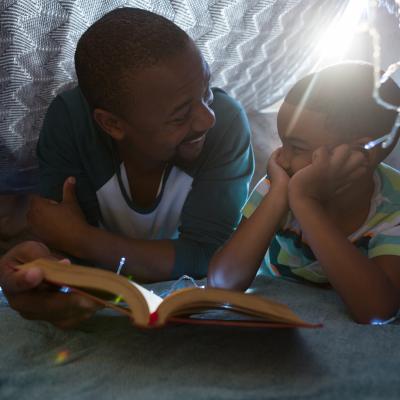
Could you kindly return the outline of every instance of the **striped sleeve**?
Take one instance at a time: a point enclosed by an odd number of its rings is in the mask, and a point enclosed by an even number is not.
[[[246,203],[243,210],[243,216],[248,219],[253,213],[259,205],[264,197],[268,193],[270,186],[270,181],[267,177],[263,177],[258,183],[253,190]]]

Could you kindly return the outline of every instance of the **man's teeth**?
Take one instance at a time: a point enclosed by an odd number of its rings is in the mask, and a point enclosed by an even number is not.
[[[199,138],[186,142],[186,144],[192,144],[198,142],[202,140],[203,136],[199,137]]]

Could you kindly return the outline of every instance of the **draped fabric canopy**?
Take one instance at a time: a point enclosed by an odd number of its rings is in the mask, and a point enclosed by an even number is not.
[[[8,193],[28,191],[34,187],[37,175],[35,148],[41,124],[48,105],[57,93],[76,84],[73,59],[76,43],[83,31],[104,14],[117,7],[128,6],[147,9],[165,16],[187,31],[196,42],[210,65],[213,77],[212,85],[223,88],[240,101],[248,111],[260,111],[280,100],[295,81],[312,69],[318,61],[317,44],[323,30],[341,16],[348,4],[348,0],[155,0],[110,0],[106,1],[86,0],[3,0],[0,4],[0,193]]]

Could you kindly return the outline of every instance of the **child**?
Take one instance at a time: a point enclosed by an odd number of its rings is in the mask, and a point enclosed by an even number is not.
[[[260,265],[274,276],[281,276],[320,283],[328,282],[336,289],[357,322],[366,323],[391,319],[398,311],[400,303],[400,173],[381,162],[394,147],[395,142],[385,150],[380,146],[364,151],[364,143],[390,132],[397,114],[377,105],[372,97],[373,81],[373,66],[367,63],[347,62],[328,67],[299,81],[287,95],[278,113],[278,132],[283,145],[271,155],[268,165],[268,176],[257,185],[244,210],[244,219],[229,241],[214,256],[210,264],[208,276],[208,285],[243,290],[249,287]],[[400,105],[400,90],[390,78],[381,88],[380,93],[383,99],[393,104]]]

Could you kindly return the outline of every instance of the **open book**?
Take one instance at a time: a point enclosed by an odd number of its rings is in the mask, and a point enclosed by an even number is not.
[[[127,278],[112,272],[100,269],[70,264],[66,264],[44,259],[38,259],[32,262],[18,266],[22,270],[34,267],[42,268],[47,282],[61,287],[67,286],[73,291],[88,297],[129,316],[135,325],[146,328],[159,327],[167,323],[214,324],[232,326],[265,327],[301,327],[314,328],[322,325],[308,323],[302,320],[286,306],[267,299],[261,296],[223,289],[197,287],[179,289],[163,299],[140,285],[131,281]],[[221,319],[221,313],[210,313],[219,316],[215,318],[207,318],[211,311],[221,309],[233,311],[241,318]],[[122,300],[127,306],[122,306],[114,299]]]

